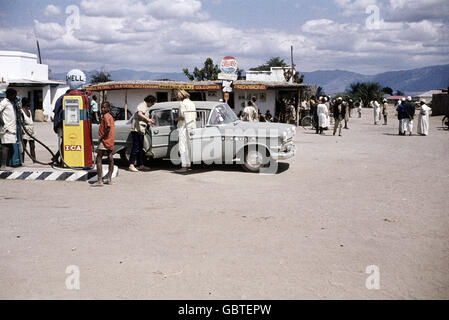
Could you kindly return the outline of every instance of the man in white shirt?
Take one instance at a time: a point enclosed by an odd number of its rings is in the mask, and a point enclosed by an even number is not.
[[[196,112],[196,108],[194,104],[190,99],[190,94],[184,90],[179,90],[177,97],[180,102],[179,111],[179,116],[174,121],[178,121],[177,128],[178,126],[179,144],[179,152],[180,152],[182,168],[175,172],[181,174],[185,173],[190,169],[191,165],[190,145],[188,133],[188,130],[196,128],[196,120],[197,116]]]
[[[17,135],[16,116],[13,104],[11,103],[15,101],[17,95],[17,91],[13,89],[8,89],[6,92],[6,98],[0,102],[0,135],[2,146],[2,154],[0,166],[0,169],[3,170],[6,168],[6,164],[9,152],[12,152],[12,145],[17,142]]]
[[[242,116],[242,121],[253,122],[258,122],[258,112],[254,105],[252,101],[248,101],[248,106],[244,108]]]

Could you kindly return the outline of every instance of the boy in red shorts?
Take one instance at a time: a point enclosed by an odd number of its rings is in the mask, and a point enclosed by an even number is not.
[[[99,131],[99,145],[97,151],[97,157],[96,162],[97,164],[98,182],[93,185],[96,186],[103,186],[102,173],[102,157],[107,156],[109,160],[109,167],[108,178],[104,184],[112,185],[112,176],[114,168],[114,164],[112,152],[114,147],[115,126],[113,117],[110,113],[110,102],[103,102],[101,106],[102,119],[100,124]]]

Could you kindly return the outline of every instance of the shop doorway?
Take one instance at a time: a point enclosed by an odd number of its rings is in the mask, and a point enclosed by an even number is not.
[[[168,99],[168,93],[166,92],[157,92],[156,94],[157,102],[159,103],[166,102],[170,101]]]
[[[43,108],[43,94],[42,90],[34,90],[33,93],[33,104],[34,110],[44,109]]]

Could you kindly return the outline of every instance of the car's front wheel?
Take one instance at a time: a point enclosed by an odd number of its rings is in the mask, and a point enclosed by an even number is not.
[[[245,152],[244,158],[244,162],[242,165],[245,170],[249,172],[256,173],[260,172],[261,168],[265,166],[267,162],[268,157],[266,149],[262,147],[259,147],[255,148],[248,148]]]

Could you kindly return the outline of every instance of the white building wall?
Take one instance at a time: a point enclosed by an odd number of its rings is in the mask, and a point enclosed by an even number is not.
[[[41,81],[48,81],[48,65],[42,65],[37,63],[37,57],[35,54],[31,54],[22,52],[8,51],[0,51],[0,77],[4,77],[9,80],[22,79]]]
[[[284,75],[284,70],[280,67],[274,67],[269,71],[247,71],[246,76],[246,80],[249,81],[254,81],[275,82],[286,82]],[[289,68],[284,68],[287,70],[291,70],[290,66]]]
[[[235,110],[234,110],[237,115],[243,108],[247,106],[248,101],[250,100],[252,96],[256,96],[257,98],[256,104],[262,114],[265,114],[267,110],[271,110],[270,111],[273,116],[275,114],[276,94],[276,90],[256,91],[248,91],[236,90],[234,96]],[[262,99],[263,94],[265,97],[265,99]],[[242,108],[242,103],[245,105]],[[245,97],[245,99],[241,98]]]

